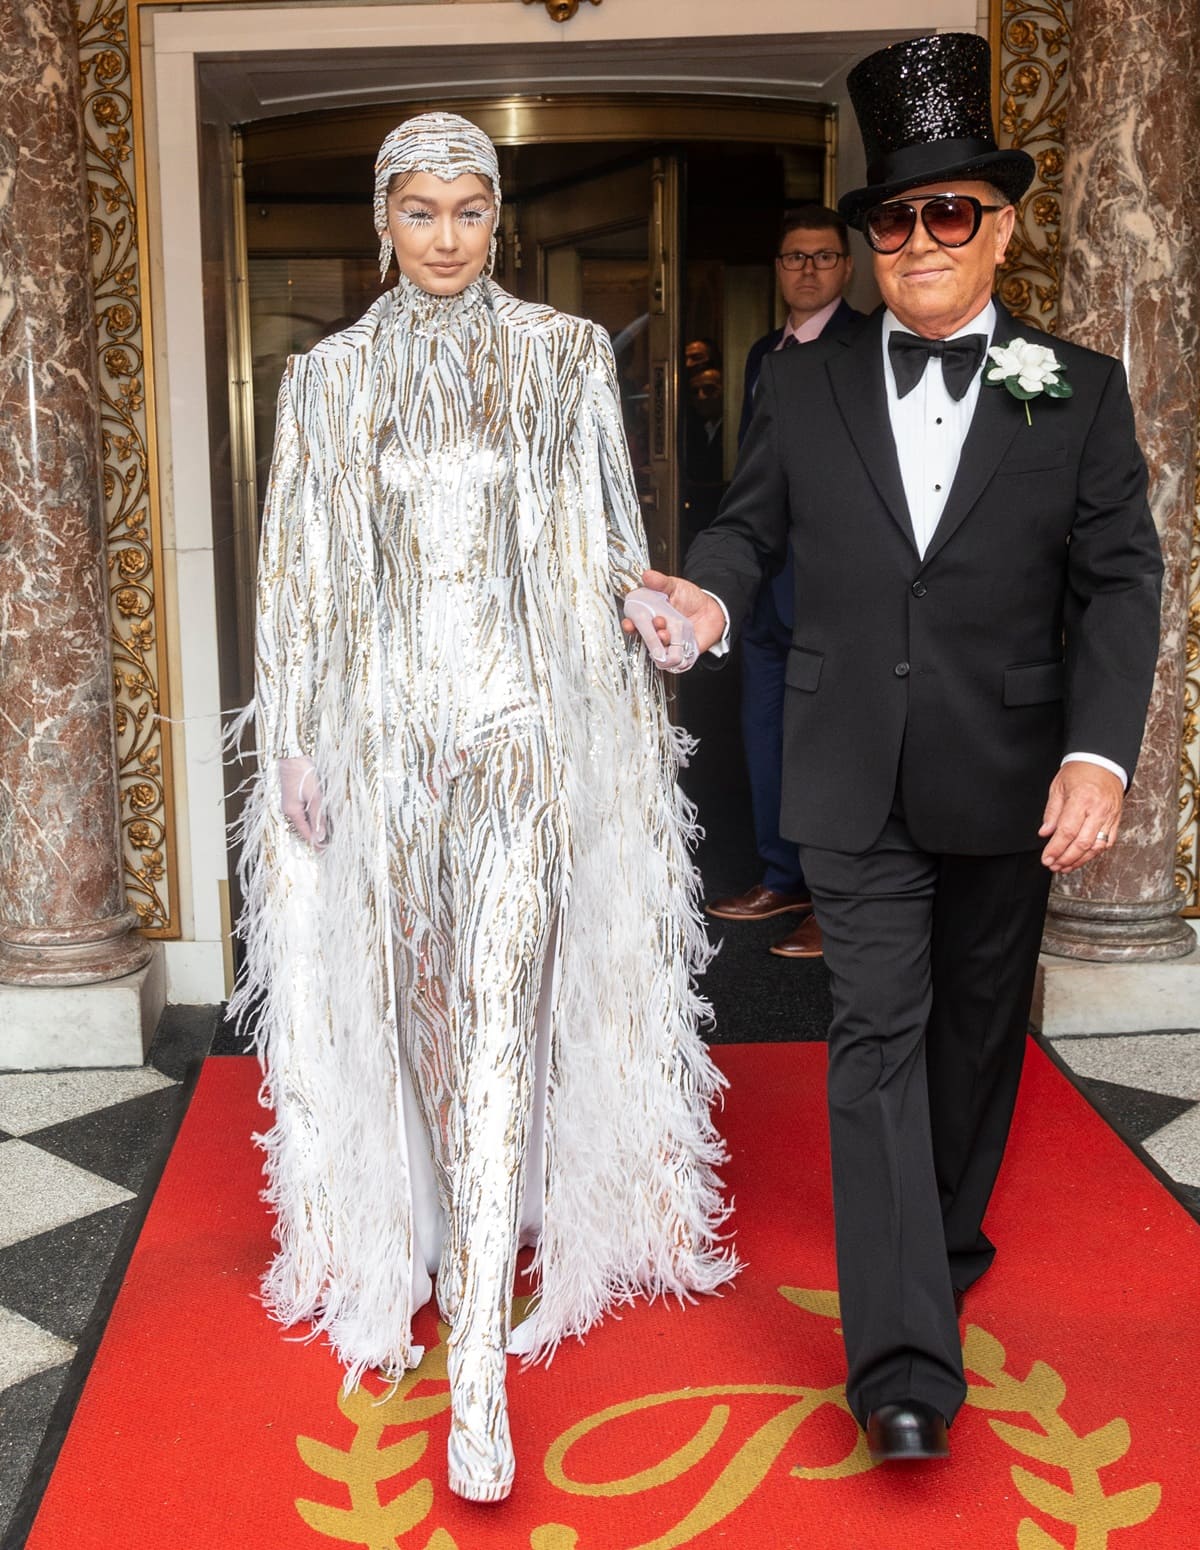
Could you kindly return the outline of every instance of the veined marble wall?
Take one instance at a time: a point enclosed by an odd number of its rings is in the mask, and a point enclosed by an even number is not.
[[[1060,281],[1060,196],[1068,129],[1067,108],[1070,85],[1069,59],[1073,0],[992,0],[991,37],[997,80],[998,123],[1001,143],[1020,146],[1034,155],[1039,172],[1023,204],[1000,291],[1012,312],[1053,333],[1057,328]],[[1179,817],[1175,878],[1184,905],[1192,912],[1200,912],[1200,470],[1198,466],[1190,567],[1190,590],[1186,651],[1185,711],[1180,754]]]
[[[129,900],[152,935],[179,935],[169,740],[162,736],[158,717],[167,713],[161,589],[161,543],[157,517],[142,275],[134,169],[137,115],[141,110],[131,83],[128,13],[140,0],[76,0],[87,133],[92,249],[101,387],[108,560],[116,686],[122,822]],[[991,0],[990,27],[996,67],[1000,140],[1028,148],[1038,162],[1038,178],[1022,206],[1015,243],[1001,292],[1012,311],[1053,332],[1058,309],[1060,192],[1064,158],[1072,0]],[[1198,506],[1191,570],[1185,721],[1180,758],[1180,819],[1177,878],[1185,903],[1200,911],[1200,513]]]

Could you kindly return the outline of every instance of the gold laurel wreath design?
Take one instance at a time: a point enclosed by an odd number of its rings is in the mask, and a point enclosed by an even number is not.
[[[1076,1433],[1060,1412],[1067,1393],[1065,1379],[1046,1363],[1035,1360],[1024,1379],[1006,1370],[1007,1356],[1001,1341],[977,1325],[968,1325],[963,1345],[964,1369],[983,1381],[969,1386],[966,1403],[981,1411],[1028,1417],[1039,1430],[992,1418],[988,1422],[994,1434],[1023,1456],[1065,1472],[1070,1482],[1069,1490],[1019,1465],[1012,1466],[1011,1479],[1023,1498],[1045,1515],[1076,1530],[1071,1545],[1064,1545],[1032,1518],[1021,1519],[1016,1532],[1017,1550],[1107,1550],[1110,1533],[1144,1523],[1161,1505],[1161,1484],[1151,1482],[1107,1495],[1099,1473],[1125,1456],[1131,1445],[1130,1426],[1120,1417],[1088,1433]],[[780,1287],[781,1295],[808,1311],[833,1320],[841,1316],[837,1293]]]
[[[438,1324],[440,1343],[426,1353],[419,1367],[406,1373],[392,1388],[376,1390],[361,1384],[349,1393],[339,1392],[338,1408],[355,1430],[349,1446],[344,1448],[305,1436],[297,1437],[297,1449],[303,1462],[317,1475],[346,1486],[351,1501],[348,1508],[297,1498],[295,1508],[307,1526],[328,1538],[370,1550],[394,1550],[398,1539],[420,1524],[432,1511],[434,1490],[431,1478],[423,1477],[385,1501],[382,1497],[383,1486],[420,1462],[428,1447],[429,1433],[425,1427],[389,1445],[382,1442],[385,1431],[432,1419],[450,1406],[445,1341],[449,1331],[445,1324]],[[457,1550],[454,1539],[442,1528],[435,1528],[424,1550]],[[429,1383],[446,1384],[431,1394],[413,1392]]]
[[[1132,1443],[1129,1424],[1120,1416],[1088,1433],[1077,1433],[1060,1413],[1068,1391],[1063,1377],[1045,1362],[1035,1361],[1023,1380],[1006,1370],[1006,1353],[998,1339],[977,1326],[969,1325],[964,1342],[964,1366],[984,1381],[970,1386],[966,1403],[981,1410],[1028,1417],[1034,1429],[993,1418],[988,1421],[993,1432],[1017,1452],[1042,1465],[1063,1470],[1071,1483],[1069,1490],[1019,1465],[1012,1466],[1011,1479],[1028,1504],[1076,1531],[1068,1548],[1031,1518],[1022,1519],[1017,1528],[1017,1550],[1107,1550],[1110,1533],[1146,1522],[1161,1504],[1161,1484],[1152,1481],[1107,1495],[1100,1478],[1101,1471],[1124,1458]]]
[[[1107,1494],[1100,1473],[1124,1457],[1132,1444],[1128,1422],[1118,1417],[1090,1432],[1077,1433],[1061,1413],[1068,1392],[1064,1378],[1045,1362],[1035,1361],[1023,1378],[1008,1370],[1004,1345],[980,1326],[968,1325],[963,1347],[965,1369],[980,1381],[970,1384],[966,1404],[988,1413],[992,1433],[1023,1457],[1067,1475],[1068,1488],[1019,1464],[1011,1467],[1011,1479],[1026,1503],[1075,1533],[1066,1544],[1031,1517],[1022,1518],[1016,1529],[1016,1550],[1108,1550],[1111,1533],[1146,1522],[1161,1504],[1161,1484],[1150,1482]],[[294,1504],[306,1524],[326,1537],[369,1550],[395,1550],[397,1541],[428,1518],[435,1496],[428,1475],[382,1501],[382,1487],[422,1461],[430,1437],[426,1428],[385,1446],[384,1432],[430,1419],[449,1407],[445,1343],[449,1327],[439,1323],[440,1344],[388,1391],[361,1387],[337,1400],[341,1411],[356,1429],[349,1447],[341,1448],[306,1437],[296,1439],[301,1458],[315,1473],[348,1487],[350,1508],[299,1499]],[[666,1532],[632,1550],[676,1550],[727,1518],[753,1494],[805,1421],[827,1404],[848,1412],[842,1385],[820,1390],[783,1385],[711,1385],[643,1396],[608,1407],[572,1425],[553,1442],[544,1461],[548,1482],[571,1496],[616,1497],[639,1494],[682,1478],[708,1457],[723,1435],[732,1411],[727,1403],[714,1403],[694,1436],[663,1460],[631,1475],[603,1482],[573,1480],[565,1469],[566,1454],[581,1438],[625,1416],[697,1401],[775,1395],[790,1401],[738,1448],[694,1506]],[[861,1431],[844,1459],[818,1468],[792,1465],[791,1478],[807,1480],[845,1478],[873,1468]],[[778,1293],[799,1309],[833,1322],[841,1317],[837,1292],[784,1286]],[[575,1550],[580,1536],[569,1524],[545,1523],[530,1532],[530,1550]],[[452,1535],[436,1527],[423,1550],[458,1550]],[[431,1381],[440,1385],[432,1395],[413,1392]],[[1026,1418],[1032,1425],[1019,1425],[998,1416]]]
[[[1028,1417],[1035,1429],[992,1418],[988,1422],[994,1434],[1020,1454],[1046,1466],[1063,1470],[1071,1483],[1069,1490],[1017,1464],[1011,1468],[1011,1479],[1023,1498],[1045,1515],[1075,1530],[1074,1540],[1066,1546],[1032,1518],[1021,1519],[1016,1532],[1017,1550],[1108,1550],[1110,1533],[1146,1522],[1161,1504],[1161,1484],[1150,1482],[1107,1495],[1099,1473],[1124,1457],[1131,1445],[1130,1427],[1119,1417],[1088,1433],[1077,1433],[1060,1413],[1068,1392],[1064,1378],[1046,1363],[1035,1360],[1023,1380],[1007,1370],[1007,1356],[1001,1341],[977,1325],[968,1325],[963,1345],[964,1368],[983,1382],[969,1385],[966,1404],[981,1411]],[[781,1295],[808,1311],[836,1320],[841,1315],[837,1293],[780,1287]]]
[[[433,1481],[426,1475],[384,1502],[381,1488],[422,1461],[430,1437],[426,1428],[387,1445],[382,1442],[385,1431],[429,1420],[450,1407],[446,1344],[450,1326],[438,1321],[438,1344],[426,1351],[419,1366],[385,1388],[375,1389],[362,1384],[350,1393],[339,1392],[338,1408],[355,1430],[349,1446],[344,1448],[302,1435],[295,1442],[302,1461],[316,1474],[346,1486],[350,1497],[350,1508],[298,1498],[294,1506],[306,1525],[326,1537],[367,1550],[395,1550],[398,1539],[422,1523],[433,1509]],[[532,1550],[574,1550],[575,1537],[563,1538],[557,1525],[547,1525],[548,1537],[539,1529],[531,1541]],[[444,1528],[436,1527],[423,1550],[459,1550],[454,1539]],[[531,1297],[513,1298],[513,1324],[525,1317]],[[414,1393],[428,1383],[440,1386],[434,1393]]]

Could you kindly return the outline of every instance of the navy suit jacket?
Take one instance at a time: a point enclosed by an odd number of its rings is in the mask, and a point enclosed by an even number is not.
[[[941,519],[923,557],[915,544],[887,407],[881,334],[883,308],[845,332],[764,358],[751,428],[720,512],[688,553],[686,576],[724,600],[735,635],[754,603],[764,578],[795,550],[794,626],[786,673],[781,833],[806,844],[850,852],[869,850],[884,826],[900,783],[908,828],[922,849],[963,854],[995,854],[1035,848],[1049,785],[1065,752],[1087,749],[1134,771],[1158,654],[1161,560],[1124,372],[1120,362],[1020,324],[997,302],[996,344],[1023,335],[1054,349],[1075,396],[1020,403],[1001,385],[983,385]]]
[[[748,627],[759,635],[790,635],[793,622],[793,561],[790,546],[783,567],[763,585]],[[738,443],[740,448],[745,439],[753,414],[755,393],[763,359],[777,349],[784,333],[782,326],[754,342],[747,356]],[[842,298],[819,336],[825,338],[842,331],[863,316]]]

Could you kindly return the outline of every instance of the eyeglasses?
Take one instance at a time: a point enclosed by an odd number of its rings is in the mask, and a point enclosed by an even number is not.
[[[903,248],[915,230],[919,204],[922,224],[931,238],[942,247],[955,248],[968,244],[979,230],[983,213],[994,213],[1006,207],[992,204],[986,205],[973,196],[945,194],[929,196],[919,196],[912,202],[897,200],[885,202],[869,210],[864,218],[863,229],[869,243],[876,252],[892,254]]]
[[[822,250],[812,254],[796,250],[777,255],[778,261],[785,270],[794,271],[802,270],[810,263],[815,270],[830,270],[847,254],[832,250]]]

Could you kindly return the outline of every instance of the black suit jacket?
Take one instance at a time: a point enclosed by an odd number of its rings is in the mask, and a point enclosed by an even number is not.
[[[755,393],[762,362],[766,355],[776,351],[784,333],[784,328],[780,327],[759,338],[750,348],[746,359],[742,405],[738,434],[739,448],[745,438],[753,415]],[[843,297],[818,337],[826,338],[844,330],[864,315],[848,304]]]
[[[792,595],[794,588],[792,556],[789,549],[783,565],[777,574],[769,578],[761,589],[754,610],[753,627],[760,636],[768,636],[783,644],[793,625]],[[747,356],[738,443],[739,449],[744,442],[753,415],[754,401],[761,365],[766,356],[776,350],[784,334],[782,326],[760,338],[751,347]],[[849,305],[843,297],[821,332],[820,338],[832,337],[861,319],[863,315]]]
[[[789,537],[796,557],[793,643],[787,668],[781,832],[806,844],[855,852],[867,850],[882,830],[901,782],[907,823],[917,843],[931,850],[983,855],[1036,847],[1048,786],[1065,751],[1107,756],[1133,774],[1157,657],[1161,561],[1124,374],[1118,361],[1019,326],[999,304],[994,343],[1023,335],[1053,347],[1075,392],[1069,400],[1033,399],[1029,412],[1001,386],[983,385],[945,510],[923,560],[915,546],[886,406],[881,338],[883,308],[849,331],[764,358],[752,425],[720,514],[689,552],[686,574],[726,602],[735,632],[753,602],[763,575],[781,564]]]

